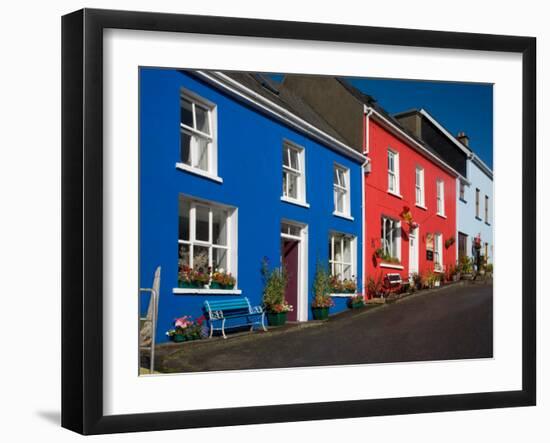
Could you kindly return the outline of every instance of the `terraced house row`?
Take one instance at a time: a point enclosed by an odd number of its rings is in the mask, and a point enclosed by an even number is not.
[[[157,341],[166,341],[165,332],[180,315],[200,316],[205,300],[246,297],[252,305],[261,305],[263,288],[262,264],[272,268],[283,264],[289,274],[285,300],[295,308],[288,314],[291,321],[311,320],[312,282],[319,262],[325,265],[334,279],[347,284],[332,294],[335,312],[345,309],[350,293],[366,293],[366,279],[391,275],[403,280],[426,272],[445,273],[460,257],[480,254],[492,259],[492,172],[471,150],[465,137],[455,138],[425,110],[414,110],[392,117],[367,96],[341,78],[287,75],[280,84],[261,74],[141,68],[140,81],[140,287],[149,287],[156,268],[162,267],[162,279],[158,311]],[[182,273],[208,274],[200,288],[182,284]]]

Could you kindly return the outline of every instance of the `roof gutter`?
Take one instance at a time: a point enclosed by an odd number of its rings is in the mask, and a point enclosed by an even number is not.
[[[340,153],[349,157],[356,161],[363,163],[366,161],[366,157],[356,150],[314,126],[296,115],[236,81],[219,71],[211,71],[207,72],[198,70],[194,73],[209,83],[228,92],[232,95],[251,104],[258,109],[267,112],[281,121],[301,131],[332,148]]]

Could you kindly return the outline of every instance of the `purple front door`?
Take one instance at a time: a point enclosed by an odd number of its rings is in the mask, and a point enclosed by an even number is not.
[[[282,257],[282,262],[286,269],[288,280],[285,294],[285,298],[288,303],[293,306],[293,311],[288,313],[287,318],[290,321],[297,321],[298,295],[298,284],[299,262],[299,241],[293,240],[283,239],[281,243]]]

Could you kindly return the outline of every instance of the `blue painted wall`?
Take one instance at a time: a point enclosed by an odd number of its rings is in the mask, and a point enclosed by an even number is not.
[[[493,252],[494,239],[493,234],[494,212],[493,181],[473,160],[468,160],[467,165],[467,177],[471,184],[465,187],[465,200],[460,200],[459,195],[458,181],[457,184],[457,225],[458,231],[468,235],[467,244],[468,256],[473,257],[472,249],[474,236],[481,235],[482,245],[488,243],[488,262],[493,262]],[[475,202],[476,194],[476,188],[480,190],[479,219],[476,215],[476,206]],[[486,194],[489,198],[489,216],[488,223],[485,222],[485,198]],[[485,255],[485,248],[483,245],[480,254]]]
[[[278,265],[280,254],[280,226],[282,218],[308,224],[308,272],[309,286],[308,303],[312,296],[311,289],[317,257],[328,262],[328,237],[331,230],[347,233],[357,237],[357,281],[362,282],[361,193],[361,171],[359,163],[344,156],[216,89],[191,74],[175,70],[141,68],[140,75],[140,286],[150,288],[155,268],[160,265],[162,269],[157,341],[167,341],[165,334],[175,318],[184,315],[200,316],[204,300],[222,296],[175,295],[172,290],[177,286],[178,258],[178,197],[180,193],[238,208],[238,287],[253,304],[261,304],[262,288],[260,269],[262,257],[267,256],[273,265]],[[181,86],[216,104],[218,116],[218,175],[224,180],[221,184],[174,167],[179,160],[180,92]],[[311,207],[305,208],[281,201],[282,185],[282,151],[283,139],[288,139],[304,147],[306,159],[306,199]],[[354,222],[333,215],[333,165],[335,161],[350,169],[351,196],[351,212]],[[335,299],[336,305],[331,312],[345,309],[345,299]]]

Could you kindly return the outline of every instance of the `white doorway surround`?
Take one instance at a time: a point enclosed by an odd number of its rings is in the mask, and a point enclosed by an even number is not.
[[[286,220],[282,220],[281,225],[281,240],[293,240],[298,241],[298,255],[299,259],[298,268],[298,283],[297,306],[295,306],[297,321],[304,322],[308,320],[308,229],[307,225],[292,221]]]
[[[419,228],[417,227],[410,231],[409,236],[409,277],[416,273],[418,273],[419,267]]]

